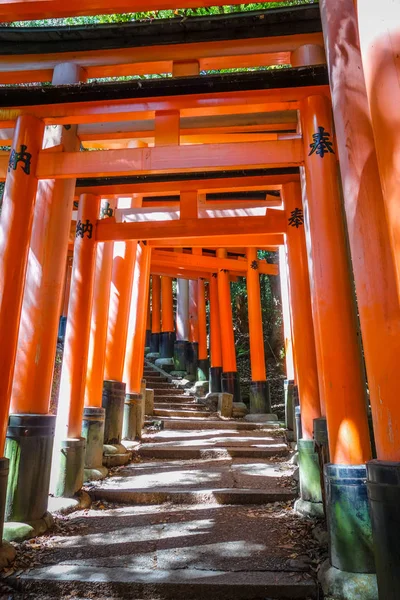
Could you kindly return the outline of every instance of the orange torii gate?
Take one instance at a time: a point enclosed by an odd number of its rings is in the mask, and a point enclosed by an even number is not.
[[[125,303],[145,314],[152,255],[159,259],[165,248],[217,248],[217,261],[223,261],[228,247],[246,248],[249,291],[257,281],[249,265],[260,264],[254,251],[261,246],[288,245],[295,355],[304,437],[299,441],[302,496],[299,511],[321,507],[320,498],[309,493],[304,457],[315,454],[315,422],[326,414],[331,464],[325,471],[331,496],[326,503],[331,525],[331,564],[344,571],[368,572],[373,570],[364,469],[368,461],[375,536],[381,541],[378,555],[379,583],[387,600],[398,590],[396,575],[387,566],[399,545],[382,534],[381,518],[390,531],[393,511],[377,509],[376,489],[398,481],[399,433],[396,386],[399,310],[396,263],[396,165],[391,161],[395,144],[388,98],[398,85],[396,60],[386,69],[379,69],[382,60],[397,50],[392,28],[398,24],[386,1],[377,9],[384,13],[377,44],[369,26],[367,9],[375,10],[371,2],[358,3],[358,21],[352,0],[320,0],[337,136],[335,140],[327,75],[323,57],[321,28],[293,35],[285,34],[216,41],[203,39],[197,44],[146,45],[145,50],[109,48],[91,53],[84,49],[36,55],[24,50],[15,57],[3,56],[0,61],[0,83],[33,82],[32,77],[65,84],[91,77],[159,72],[161,65],[175,76],[171,79],[127,84],[8,88],[0,96],[0,121],[4,140],[12,140],[11,154],[0,155],[0,178],[6,181],[0,228],[0,326],[5,344],[0,349],[0,415],[4,442],[12,385],[26,266],[38,180],[67,183],[68,206],[58,220],[44,220],[54,243],[36,233],[31,240],[51,255],[47,268],[53,275],[57,298],[61,293],[60,271],[64,271],[75,177],[87,179],[77,185],[79,200],[74,275],[77,289],[70,301],[70,319],[79,325],[80,345],[77,349],[77,331],[67,333],[69,385],[80,392],[65,403],[73,407],[66,417],[77,448],[84,448],[80,439],[84,388],[77,375],[89,344],[89,302],[94,279],[95,243],[120,245],[130,249],[129,272],[136,261],[133,283],[136,297],[126,285]],[[266,216],[199,218],[197,200],[203,184],[194,185],[195,175],[217,173],[208,190],[237,191],[240,178],[229,178],[229,171],[287,170],[279,184],[285,210],[267,209]],[[139,194],[153,185],[154,194],[179,194],[180,218],[167,222],[117,222],[112,219],[96,220],[102,193]],[[234,376],[236,369],[230,312],[229,275],[223,268],[217,281],[210,280],[212,335],[218,334],[218,320],[223,328],[226,369],[218,340],[212,350],[212,368]],[[74,0],[66,6],[55,0],[0,2],[1,20],[132,10],[132,3],[121,1],[112,7],[99,0],[83,7]],[[339,157],[370,391],[379,462],[371,462],[364,389],[340,195],[337,185]],[[107,152],[78,152],[68,145],[65,134],[51,147],[41,150],[44,125],[71,128],[73,140]],[[231,76],[197,77],[199,70],[291,63],[294,68]],[[162,276],[162,332],[171,342],[173,329],[171,277]],[[23,412],[32,412],[28,421],[48,422],[45,393],[40,415],[26,397],[14,403],[10,423]],[[348,519],[358,523],[351,535],[335,517],[339,505]],[[171,8],[170,1],[135,4],[135,11]],[[138,373],[127,363],[131,394],[140,394]],[[341,504],[349,474],[356,494],[349,503]],[[130,351],[142,345],[141,331],[130,322],[135,334]],[[33,344],[26,338],[28,363],[34,355]],[[254,302],[251,321],[256,324],[259,303]],[[126,181],[133,175],[159,181]],[[65,241],[59,252],[53,252],[56,239]],[[138,197],[138,209],[152,201]],[[360,23],[362,57],[356,33]],[[85,286],[78,277],[79,269],[86,274]],[[175,264],[173,274],[186,267]],[[54,326],[47,334],[56,340]],[[385,130],[385,145],[378,135]],[[265,376],[256,364],[257,377]],[[42,202],[43,215],[50,209]],[[299,173],[305,191],[301,195]],[[168,173],[172,180],[159,180]],[[303,377],[310,369],[311,379]]]

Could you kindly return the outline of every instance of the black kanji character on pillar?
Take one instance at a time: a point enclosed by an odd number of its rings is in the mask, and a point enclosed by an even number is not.
[[[289,219],[288,218],[288,222],[290,226],[298,228],[299,226],[304,224],[304,218],[302,209],[296,208],[291,212],[291,215]]]
[[[18,152],[14,149],[11,151],[9,160],[8,169],[9,173],[11,169],[16,170],[19,162],[23,163],[22,169],[25,174],[29,175],[30,173],[31,159],[32,157],[31,153],[27,152],[27,145],[20,145],[20,151]]]
[[[216,273],[212,273],[212,277],[215,278],[219,277],[218,276],[218,274]]]
[[[93,229],[93,225],[87,218],[86,223],[82,223],[81,220],[78,220],[76,228],[76,238],[79,237],[84,238],[84,237],[87,232],[87,238],[90,239],[92,238]]]
[[[256,270],[258,269],[258,262],[257,260],[253,260],[250,265],[251,269]]]
[[[113,210],[110,206],[110,203],[107,201],[105,201],[101,208],[100,215],[101,213],[101,218],[110,217],[114,216],[113,215]]]
[[[315,153],[323,158],[326,153],[335,153],[333,147],[333,143],[330,139],[330,133],[325,131],[324,127],[318,126],[318,133],[313,134],[313,142],[310,146],[311,150],[308,155],[310,156]]]

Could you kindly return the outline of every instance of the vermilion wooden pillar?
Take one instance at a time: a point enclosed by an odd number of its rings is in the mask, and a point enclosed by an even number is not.
[[[222,356],[222,365],[223,369],[222,376],[222,391],[228,392],[233,394],[235,403],[240,401],[240,388],[237,370],[235,344],[233,326],[232,310],[230,286],[229,272],[221,268],[218,273],[218,294],[220,323]],[[226,249],[217,249],[217,257],[222,258],[226,257]]]
[[[38,157],[42,144],[44,126],[43,122],[29,115],[17,117],[9,161],[0,219],[0,328],[1,334],[0,359],[0,470],[2,474],[0,489],[0,544],[2,539],[5,501],[9,463],[8,458],[4,457],[4,453],[15,361],[18,344],[18,337],[24,288],[24,284],[38,181],[35,175]],[[8,487],[14,487],[14,472]],[[15,448],[15,454],[19,456],[18,448]],[[11,457],[11,452],[7,451],[6,456]],[[9,518],[9,511],[6,511],[6,518]]]
[[[108,318],[110,301],[110,294],[113,260],[114,242],[106,242],[97,244],[93,299],[91,318],[90,338],[85,393],[85,406],[92,407],[102,407],[102,397],[107,339]],[[106,219],[114,214],[115,202],[111,200],[101,202],[101,216]]]
[[[161,315],[161,279],[159,275],[155,275],[153,274],[151,278],[152,282],[152,308],[151,323],[152,327],[151,338],[151,346],[150,344],[151,353],[159,353],[160,341]]]
[[[213,273],[210,279],[209,285],[210,299],[210,355],[211,359],[210,374],[210,391],[216,393],[221,392],[222,362],[222,354],[221,333],[219,313],[218,280],[218,273]]]
[[[102,406],[106,410],[104,441],[107,445],[119,445],[122,438],[123,418],[126,385],[123,379],[124,365],[128,330],[129,310],[136,253],[137,241],[115,242],[114,245],[109,307],[106,350]],[[141,198],[133,197],[130,203],[131,207],[141,205]],[[124,203],[122,198],[118,202],[118,207],[122,208]],[[118,446],[120,452],[123,446]]]
[[[147,306],[147,302],[149,293],[151,248],[144,242],[138,242],[129,315],[129,322],[127,348],[124,371],[124,377],[126,381],[127,389],[127,393],[140,393],[143,372]]]
[[[197,372],[199,344],[199,327],[198,304],[198,280],[189,280],[188,316],[189,318],[189,342],[187,352],[187,365],[186,369],[188,374],[197,380]]]
[[[174,343],[175,339],[173,305],[173,301],[172,278],[163,276],[161,278],[161,325],[160,348],[160,358],[172,358],[174,354]]]
[[[150,300],[150,296],[147,309],[146,326],[146,333],[145,346],[146,348],[150,348],[151,330],[151,313]]]
[[[285,344],[285,354],[286,376],[284,384],[285,410],[285,423],[287,430],[291,432],[295,440],[297,436],[295,416],[296,404],[298,398],[295,385],[295,368],[294,347],[295,343],[294,339],[292,323],[292,313],[289,295],[289,277],[287,261],[287,249],[285,244],[279,247],[279,273],[281,293],[283,325]]]
[[[314,331],[312,316],[310,287],[307,260],[307,252],[304,231],[304,216],[294,221],[292,215],[298,214],[303,216],[303,211],[300,185],[297,182],[283,185],[282,192],[285,211],[290,223],[288,227],[286,236],[290,281],[289,285],[294,336],[297,373],[296,381],[299,393],[301,410],[302,434],[304,439],[313,439],[313,433],[314,419],[319,418],[321,415]]]
[[[111,281],[113,262],[113,242],[97,243],[93,299],[91,318],[90,336],[85,391],[85,403],[82,435],[86,440],[85,463],[85,481],[103,477],[109,472],[102,466],[105,422],[105,410],[102,405],[103,399],[103,389],[105,358]],[[115,200],[101,202],[100,218],[108,218],[113,216],[115,205]]]
[[[95,226],[99,214],[100,198],[90,194],[82,194],[79,200],[70,295],[60,388],[57,417],[55,447],[53,457],[52,481],[54,494],[61,496],[72,496],[83,484],[85,441],[81,436],[85,392],[86,374],[90,335],[90,329],[96,259]]]
[[[75,187],[75,179],[64,180],[43,180],[39,182],[37,194],[26,277],[26,281],[18,343],[19,350],[16,361],[12,396],[11,413],[26,413],[47,414],[49,409],[54,362],[57,341],[62,294]],[[79,150],[79,141],[76,134],[77,125],[68,128],[61,126],[48,126],[45,130],[43,147],[47,149],[61,144],[66,152]],[[75,65],[61,64],[55,68],[53,79],[56,83],[76,83],[85,78],[82,70]]]
[[[137,252],[130,307],[128,335],[124,372],[124,378],[126,382],[126,395],[124,416],[123,437],[127,439],[140,438],[143,423],[142,419],[144,415],[144,399],[141,393],[144,362],[144,356],[146,332],[146,321],[149,293],[151,254],[151,248],[144,242],[138,242],[137,247]]]
[[[397,396],[398,357],[400,349],[399,260],[398,200],[399,168],[396,160],[398,141],[398,103],[400,95],[398,58],[399,52],[399,37],[398,30],[399,8],[396,2],[373,3],[368,0],[358,3],[359,23],[363,54],[362,61],[359,43],[357,17],[352,0],[321,0],[320,6],[330,79],[335,126],[339,153],[345,205],[368,379],[377,455],[378,459],[367,463],[367,483],[370,505],[379,596],[388,600],[395,600],[400,586],[399,564],[400,560],[399,530],[400,412]],[[367,86],[363,74],[364,64]]]
[[[265,413],[269,414],[271,411],[269,388],[266,375],[263,329],[261,306],[260,283],[259,277],[257,248],[247,248],[247,286],[248,308],[248,316],[250,343],[250,351],[251,371],[252,379],[250,387],[250,412],[258,414]]]
[[[327,496],[326,507],[330,537],[330,558],[332,566],[342,571],[369,572],[373,571],[372,543],[365,483],[365,462],[371,458],[371,447],[368,425],[365,387],[353,294],[353,284],[349,264],[342,206],[338,185],[337,159],[330,102],[326,97],[312,96],[302,100],[300,107],[307,195],[304,199],[305,224],[308,229],[307,242],[312,261],[310,276],[314,292],[315,305],[313,309],[315,334],[320,343],[322,376],[320,380],[320,390],[325,400],[330,458],[332,464],[324,466]],[[303,215],[295,208],[288,217],[288,227],[296,225]],[[311,441],[304,440],[300,446],[311,445]],[[348,477],[352,479],[351,488],[347,484]]]
[[[181,372],[186,372],[188,360],[189,328],[189,282],[187,279],[177,278],[176,285],[176,340],[174,344],[174,370]]]
[[[198,333],[199,331],[198,340],[198,360],[197,379],[200,381],[207,381],[209,377],[209,364],[207,346],[207,320],[206,309],[205,280],[202,278],[198,278]]]
[[[129,315],[129,310],[136,253],[136,248],[137,242],[132,241],[128,242],[115,242],[114,246],[112,276],[110,297],[105,368],[105,380],[123,381],[123,375]]]
[[[361,464],[370,458],[371,453],[366,410],[365,389],[357,331],[350,272],[340,198],[337,183],[336,151],[333,136],[333,126],[329,100],[321,96],[311,96],[301,102],[301,121],[304,144],[307,196],[305,208],[308,216],[306,223],[309,228],[313,268],[310,276],[316,291],[318,319],[316,334],[323,345],[323,383],[328,425],[330,453],[332,462],[340,464]],[[289,216],[289,226],[303,216],[297,212]]]
[[[17,346],[25,277],[36,194],[38,183],[35,174],[38,155],[42,145],[44,123],[28,114],[17,119],[11,151],[0,220],[0,326],[2,341],[0,352],[0,421],[1,425],[0,446],[0,455],[3,455],[6,434]]]

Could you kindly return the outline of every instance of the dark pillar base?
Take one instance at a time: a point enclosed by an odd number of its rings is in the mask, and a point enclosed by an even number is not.
[[[314,440],[298,439],[297,443],[298,451],[298,461],[300,481],[300,500],[296,502],[295,509],[300,513],[307,516],[323,517],[324,513],[322,499],[321,479],[319,461],[316,445]]]
[[[221,378],[221,382],[222,392],[226,392],[233,395],[233,402],[240,402],[241,398],[240,387],[238,373],[236,372],[223,372]]]
[[[208,358],[204,359],[199,359],[197,365],[197,381],[208,381],[209,379],[209,370],[210,372],[209,362]]]
[[[58,478],[55,491],[55,497],[62,497],[71,498],[82,488],[84,477],[84,468],[86,440],[83,438],[74,438],[61,441],[61,447],[59,451],[59,457],[58,462],[59,466],[58,473]]]
[[[295,432],[295,428],[294,397],[293,391],[294,385],[294,380],[285,380],[284,385],[285,411],[285,425],[287,430]]]
[[[325,465],[330,462],[329,449],[328,437],[327,422],[326,417],[321,417],[313,420],[313,435],[318,456],[321,481],[322,499],[325,513],[326,515],[326,503],[324,479],[324,473]]]
[[[0,549],[1,547],[1,542],[3,538],[4,519],[6,504],[7,484],[8,480],[9,468],[9,459],[5,457],[1,457],[0,460]]]
[[[9,461],[9,472],[6,503],[5,520],[24,523],[41,519],[47,511],[54,435],[56,417],[48,414],[14,414],[9,416],[5,451],[5,455]],[[4,474],[0,471],[0,476]]]
[[[221,393],[222,391],[222,386],[221,382],[222,378],[222,367],[210,367],[209,372],[209,376],[210,392],[213,393]]]
[[[186,361],[186,372],[196,380],[197,378],[198,354],[198,342],[189,342],[187,346]]]
[[[132,393],[125,396],[123,425],[122,436],[124,440],[137,440],[141,439],[142,427],[142,403],[145,402],[141,393]]]
[[[371,523],[368,502],[366,480],[367,474],[366,465],[343,465],[327,464],[325,468],[325,479],[328,529],[330,542],[330,562],[332,566],[342,571],[353,573],[374,573],[375,569]]]
[[[160,342],[159,346],[160,358],[174,358],[174,352],[175,332],[161,332],[160,335]]]
[[[104,437],[104,444],[109,445],[116,444],[120,444],[122,437],[122,431],[124,411],[124,406],[126,385],[122,382],[111,380],[106,380],[103,384],[102,406],[105,410]]]
[[[151,333],[150,344],[150,353],[159,353],[160,349],[160,333]]]
[[[367,485],[375,552],[375,559],[379,597],[386,600],[397,600],[400,588],[400,538],[399,534],[400,528],[400,462],[392,462],[377,460],[373,460],[367,463]]]
[[[60,342],[64,342],[66,330],[67,321],[67,317],[63,316],[61,316],[59,322],[58,335],[58,339]]]
[[[252,381],[250,385],[250,413],[255,414],[271,414],[271,409],[269,383],[266,381]]]
[[[145,343],[145,347],[148,348],[150,348],[151,342],[151,336],[152,334],[150,329],[146,329]]]
[[[188,349],[189,342],[185,340],[176,340],[174,344],[174,370],[177,371],[186,372],[187,365]]]
[[[301,415],[300,406],[295,406],[295,422],[296,438],[297,440],[302,439],[302,430]]]
[[[100,407],[85,407],[82,426],[82,437],[86,439],[86,444],[84,470],[84,481],[100,480],[108,475],[108,469],[102,465],[103,457],[104,432],[105,414],[105,409]]]

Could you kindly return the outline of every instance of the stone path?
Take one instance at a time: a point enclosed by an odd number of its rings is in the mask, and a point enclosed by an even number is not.
[[[129,598],[139,600],[185,599],[236,600],[319,599],[314,568],[321,550],[311,535],[313,524],[294,513],[292,503],[297,494],[296,469],[289,461],[288,449],[282,431],[273,426],[255,427],[243,422],[223,421],[206,411],[204,418],[170,416],[168,429],[145,434],[131,464],[114,470],[110,477],[87,488],[93,500],[92,509],[73,513],[58,522],[59,532],[35,541],[39,548],[39,564],[29,572],[9,577],[6,583],[18,590],[14,598]],[[181,397],[184,404],[195,404],[195,399],[176,392],[167,384],[157,388],[164,391],[156,396],[168,406],[167,396]]]

